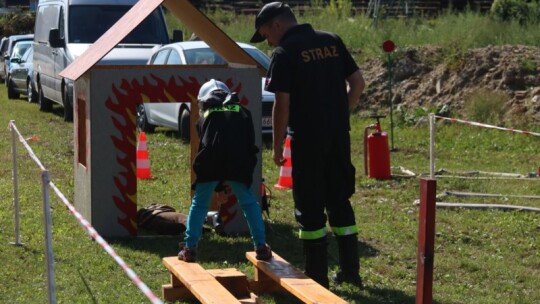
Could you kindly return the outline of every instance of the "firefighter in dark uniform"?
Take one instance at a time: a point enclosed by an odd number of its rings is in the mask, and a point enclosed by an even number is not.
[[[193,185],[194,194],[187,221],[185,236],[185,241],[178,256],[182,260],[189,262],[196,262],[196,248],[202,233],[202,229],[210,203],[213,192],[221,187],[225,181],[230,187],[236,196],[246,218],[256,253],[256,259],[269,260],[272,256],[270,247],[266,244],[264,224],[260,207],[251,190],[252,177],[257,160],[258,149],[255,143],[255,136],[251,112],[239,103],[238,97],[222,82],[212,79],[201,86],[198,96],[198,101],[200,117],[196,125],[199,137],[199,149],[193,163],[193,169],[196,174],[196,179]]]
[[[346,282],[361,287],[362,283],[359,273],[359,262],[357,238],[358,230],[353,209],[349,200],[355,189],[355,169],[350,159],[349,110],[357,104],[365,86],[364,80],[359,68],[339,37],[335,34],[316,30],[309,24],[298,24],[289,6],[281,2],[273,2],[265,5],[257,14],[255,24],[256,31],[250,42],[261,42],[265,40],[275,48],[267,77],[266,89],[275,93],[276,98],[273,110],[273,159],[278,166],[283,164],[283,141],[288,125],[291,138],[291,149],[293,188],[293,196],[295,204],[295,216],[300,228],[299,237],[303,242],[305,261],[305,273],[325,287],[329,287],[327,255],[327,220],[338,243],[340,269],[331,277],[336,284]]]

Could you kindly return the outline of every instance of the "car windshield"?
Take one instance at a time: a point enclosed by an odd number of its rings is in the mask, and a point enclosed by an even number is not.
[[[184,51],[185,56],[187,64],[226,64],[226,61],[211,49],[209,48],[199,48],[197,49],[189,49]],[[257,49],[247,48],[243,49],[262,66],[266,69],[269,69],[270,59],[263,52]]]
[[[32,43],[32,41],[20,41],[22,42],[17,42],[15,45],[11,55],[11,58],[21,58],[22,56],[31,45]]]
[[[68,41],[71,43],[93,43],[118,21],[131,7],[125,5],[117,6],[105,5],[83,6],[76,5],[70,7]],[[119,43],[127,44],[165,44],[169,43],[168,36],[160,11],[156,9],[140,24],[127,36]]]
[[[33,49],[31,45],[30,46],[27,50],[26,50],[21,59],[24,62],[31,62],[33,58]]]

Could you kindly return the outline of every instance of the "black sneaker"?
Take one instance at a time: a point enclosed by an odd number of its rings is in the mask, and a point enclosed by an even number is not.
[[[178,258],[179,260],[183,260],[185,262],[196,262],[196,248],[192,248],[184,246],[183,246],[178,254]]]
[[[260,244],[256,247],[255,251],[256,253],[256,259],[259,260],[269,261],[272,257],[272,252],[270,246],[267,244]]]

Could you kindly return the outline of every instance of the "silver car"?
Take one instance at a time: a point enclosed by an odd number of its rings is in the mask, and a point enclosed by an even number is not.
[[[156,126],[177,130],[182,140],[189,140],[190,128],[190,103],[177,102],[175,103],[146,103],[137,105],[137,126],[141,131],[148,132],[153,132]],[[226,62],[217,54],[203,41],[184,41],[161,46],[155,50],[148,62],[149,65],[158,64],[173,64],[177,65],[192,64],[226,64]],[[274,99],[274,94],[264,90],[264,85],[265,79],[261,78],[262,92],[262,134],[271,134],[272,130],[271,116]],[[265,68],[268,68],[271,59],[263,52],[257,48],[251,45],[243,43],[237,43],[243,49]]]
[[[15,35],[9,36],[6,43],[7,45],[5,46],[6,50],[3,55],[4,59],[4,70],[3,75],[5,80],[9,79],[10,65],[10,59],[14,54],[15,50],[15,46],[23,41],[29,42],[28,41],[32,42],[34,35],[32,34],[26,34],[24,35]],[[20,58],[23,52],[23,51],[17,50],[16,55]],[[8,82],[6,80],[6,87]]]
[[[11,57],[10,62],[10,74],[7,85],[8,99],[15,99],[20,97],[20,93],[27,96],[27,102],[37,102],[36,97],[37,97],[34,84],[32,79],[33,75],[33,48],[31,43],[29,46],[21,57],[15,56]]]

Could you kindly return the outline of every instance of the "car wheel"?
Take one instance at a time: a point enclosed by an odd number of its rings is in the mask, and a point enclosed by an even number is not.
[[[10,76],[7,81],[7,91],[8,99],[16,99],[20,97],[20,94],[16,91],[15,90]]]
[[[180,138],[185,141],[189,141],[190,139],[190,113],[188,109],[184,108],[179,116],[179,120],[178,122]]]
[[[30,80],[27,80],[27,101],[31,103],[33,103],[37,101],[36,99],[37,94],[34,90],[33,88]]]
[[[48,112],[52,111],[52,105],[51,101],[50,101],[43,96],[43,92],[41,86],[42,85],[38,85],[38,98],[39,110],[43,112]]]
[[[64,121],[69,122],[73,121],[73,108],[72,104],[69,99],[69,95],[67,91],[67,86],[64,85],[63,90],[63,95],[62,95],[64,111],[64,116],[63,114]]]
[[[137,107],[137,126],[139,130],[145,132],[150,133],[154,132],[155,128],[155,126],[149,123],[146,114],[145,108],[143,104],[138,104]]]

